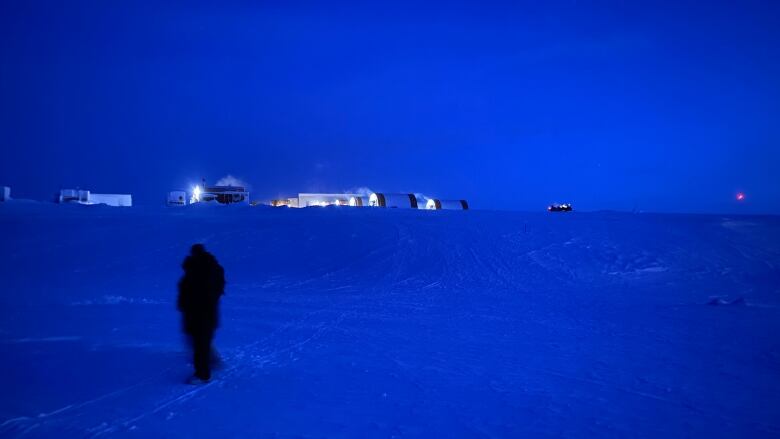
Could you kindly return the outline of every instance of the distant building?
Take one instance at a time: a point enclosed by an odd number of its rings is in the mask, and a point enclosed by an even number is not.
[[[0,202],[10,200],[10,196],[11,188],[7,186],[0,186]]]
[[[270,201],[270,205],[276,207],[309,207],[320,206],[382,207],[391,208],[441,210],[469,210],[469,203],[465,200],[418,199],[414,193],[372,193],[368,195],[336,193],[301,193],[296,197],[275,199]]]
[[[207,186],[202,190],[197,189],[193,196],[194,201],[207,202],[215,202],[223,204],[249,203],[249,192],[243,186],[227,186]]]
[[[354,194],[349,194],[307,193],[300,193],[297,198],[297,206],[292,206],[294,203],[291,198],[291,207],[309,207],[318,206],[322,207],[329,206],[349,206],[349,202],[350,198],[360,195]]]
[[[74,203],[90,205],[97,204],[105,204],[110,206],[123,207],[128,207],[132,206],[132,196],[129,194],[104,194],[92,193],[88,190],[70,189],[62,189],[60,193],[58,200],[61,203]]]

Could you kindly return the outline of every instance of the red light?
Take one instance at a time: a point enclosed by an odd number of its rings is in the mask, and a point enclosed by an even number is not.
[[[741,192],[736,195],[737,202],[738,201],[743,201],[745,198],[745,194]]]

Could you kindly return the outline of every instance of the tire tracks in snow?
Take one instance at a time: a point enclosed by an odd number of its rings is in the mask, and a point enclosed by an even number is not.
[[[285,353],[299,350],[337,326],[349,315],[350,311],[341,312],[333,319],[321,321],[314,325],[306,324],[312,317],[332,311],[344,303],[337,303],[310,312],[298,319],[292,320],[280,326],[259,340],[231,349],[232,355],[227,359],[232,365],[220,373],[210,382],[181,391],[183,384],[172,388],[168,387],[169,393],[164,396],[153,397],[152,408],[142,410],[119,418],[109,419],[87,428],[79,427],[75,421],[80,418],[101,417],[104,412],[95,408],[102,403],[111,402],[111,408],[126,406],[121,401],[128,401],[133,405],[138,404],[138,400],[148,400],[147,395],[176,379],[178,368],[170,367],[160,373],[128,386],[114,390],[84,401],[67,405],[46,413],[42,413],[36,416],[21,416],[5,420],[0,426],[0,434],[4,437],[22,437],[34,430],[43,428],[48,431],[69,432],[89,437],[98,437],[133,428],[134,424],[165,409],[185,402],[229,379],[242,376],[268,364],[269,360]],[[279,348],[267,350],[267,345],[273,340],[283,336],[289,330],[313,328],[312,332],[302,339],[292,340]],[[142,389],[150,389],[153,391],[145,394]],[[133,395],[141,395],[135,399]]]
[[[252,355],[252,349],[258,346],[262,347],[269,341],[292,328],[297,329],[310,326],[301,324],[314,315],[333,310],[334,305],[310,312],[302,318],[284,325],[262,339],[242,346],[232,350],[240,353],[232,358],[231,365],[208,383],[196,386],[191,389],[157,401],[151,409],[126,418],[109,423],[105,423],[89,429],[90,437],[98,437],[103,435],[134,428],[136,423],[165,409],[185,402],[227,380],[244,376],[258,368],[263,368],[269,360],[285,353],[299,350],[311,342],[319,338],[329,330],[339,325],[350,312],[343,312],[330,322],[321,322],[310,336],[278,349],[274,349],[260,356]],[[249,352],[249,362],[243,361]]]

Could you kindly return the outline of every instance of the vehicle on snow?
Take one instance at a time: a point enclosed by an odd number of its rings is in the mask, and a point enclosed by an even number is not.
[[[560,204],[555,203],[547,207],[548,212],[568,212],[573,210],[572,206],[570,203],[566,203]]]

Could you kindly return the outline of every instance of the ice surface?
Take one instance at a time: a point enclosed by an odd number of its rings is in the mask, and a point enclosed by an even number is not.
[[[475,211],[421,211],[357,208],[267,209],[238,206],[113,209],[109,207],[8,202],[0,205],[0,389],[0,436],[5,437],[473,437],[780,437],[780,219],[773,217],[704,216],[596,213],[548,214]],[[204,242],[225,267],[228,281],[217,345],[225,363],[213,382],[199,387],[182,384],[190,373],[174,302],[181,260],[193,242]]]

